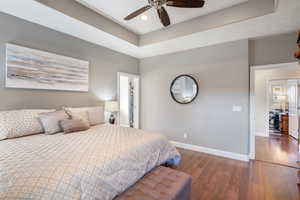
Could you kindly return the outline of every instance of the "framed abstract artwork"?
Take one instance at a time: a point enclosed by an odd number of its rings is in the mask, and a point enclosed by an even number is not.
[[[6,44],[6,87],[9,88],[41,89],[46,90],[82,91],[89,91],[89,62],[69,57],[59,55],[47,52],[11,44]]]

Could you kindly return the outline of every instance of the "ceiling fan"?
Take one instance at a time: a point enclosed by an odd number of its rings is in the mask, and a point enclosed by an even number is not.
[[[204,0],[148,0],[149,5],[148,5],[137,10],[126,17],[125,16],[124,20],[130,20],[134,18],[148,10],[152,8],[154,8],[156,9],[161,22],[165,27],[169,25],[170,25],[170,19],[168,14],[165,8],[164,9],[164,5],[169,6],[183,8],[201,8],[204,6],[205,2]]]

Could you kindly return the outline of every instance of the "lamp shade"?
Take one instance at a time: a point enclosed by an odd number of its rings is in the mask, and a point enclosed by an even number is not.
[[[105,111],[110,112],[118,112],[119,110],[119,105],[117,101],[109,101],[105,102]]]

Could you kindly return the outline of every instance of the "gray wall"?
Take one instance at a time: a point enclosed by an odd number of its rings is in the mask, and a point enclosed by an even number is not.
[[[290,33],[261,38],[260,39],[250,40],[249,47],[250,63],[251,67],[253,65],[262,65],[273,64],[293,62],[297,62],[293,55],[297,48],[296,42],[297,38],[297,34],[295,31],[294,33]]]
[[[76,106],[101,104],[101,101],[108,100],[115,98],[117,90],[117,71],[132,73],[138,73],[138,67],[139,63],[137,59],[101,47],[49,29],[38,25],[27,22],[5,14],[0,13],[0,21],[1,27],[0,34],[0,110],[24,108],[58,108],[64,105]],[[5,66],[5,43],[9,43],[7,42],[38,49],[90,61],[90,92],[75,92],[53,91],[38,90],[16,89],[6,89],[4,80],[5,76],[4,72]]]
[[[116,95],[117,85],[117,72],[139,73],[139,65],[142,78],[141,111],[141,128],[161,131],[172,140],[228,151],[244,154],[248,153],[248,124],[249,67],[249,54],[251,64],[266,64],[288,62],[294,61],[292,54],[296,48],[295,41],[296,33],[258,39],[250,42],[250,48],[247,40],[196,49],[178,53],[139,60],[49,29],[5,14],[0,13],[0,22],[1,26],[0,35],[0,110],[24,108],[58,108],[65,105],[78,106],[102,104],[102,101],[114,99]],[[6,89],[4,80],[5,56],[5,46],[8,42],[90,61],[90,92],[74,92],[16,89]],[[199,95],[193,103],[188,105],[179,105],[172,100],[169,91],[171,81],[178,75],[184,73],[192,75],[199,81],[200,91]],[[232,105],[241,105],[244,109],[240,113],[232,112]],[[188,133],[188,139],[183,139],[183,133]]]
[[[234,42],[167,55],[143,59],[140,62],[141,86],[141,125],[143,129],[155,130],[163,132],[169,139],[177,141],[226,151],[244,154],[248,154],[248,139],[249,113],[248,109],[249,103],[249,74],[248,51],[248,40]],[[200,86],[199,95],[195,101],[187,105],[180,105],[173,101],[170,95],[169,88],[172,81],[178,74],[189,74],[197,79]],[[242,112],[232,112],[232,105],[239,105],[243,108]],[[188,138],[184,139],[183,134],[188,132]]]

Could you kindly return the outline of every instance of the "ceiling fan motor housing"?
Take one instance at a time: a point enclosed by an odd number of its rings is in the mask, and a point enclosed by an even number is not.
[[[163,5],[167,3],[167,0],[148,0],[148,3],[153,7],[157,9],[161,8]]]
[[[126,17],[125,16],[124,20],[130,20],[134,18],[152,8],[154,8],[156,9],[161,22],[165,27],[170,25],[170,19],[168,13],[164,7],[164,5],[169,6],[183,8],[202,8],[204,5],[205,1],[203,0],[195,0],[191,1],[185,0],[148,0],[149,5],[147,5],[137,10]]]

